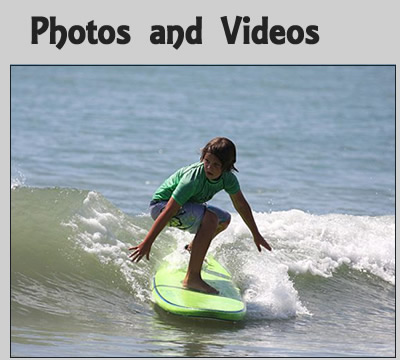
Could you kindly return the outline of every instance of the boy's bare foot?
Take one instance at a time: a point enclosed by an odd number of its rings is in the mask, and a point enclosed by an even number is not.
[[[182,283],[183,287],[188,289],[197,291],[209,294],[213,294],[218,295],[219,291],[211,286],[209,285],[200,278],[196,279],[184,279]]]

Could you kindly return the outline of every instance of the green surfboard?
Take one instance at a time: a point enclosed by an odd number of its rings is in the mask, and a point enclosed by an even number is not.
[[[235,321],[239,321],[245,316],[246,310],[246,306],[240,295],[240,291],[234,284],[228,271],[211,256],[208,256],[206,260],[203,264],[201,275],[204,281],[215,288],[220,291],[218,295],[207,294],[183,288],[182,283],[186,273],[186,267],[179,268],[173,267],[167,262],[163,264],[156,273],[153,279],[153,287],[152,292],[155,303],[161,308],[168,312],[179,315],[194,317],[212,318],[217,319]]]

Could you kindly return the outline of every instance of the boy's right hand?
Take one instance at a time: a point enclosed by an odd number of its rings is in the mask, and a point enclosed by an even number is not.
[[[144,240],[137,246],[130,247],[129,250],[133,252],[129,256],[132,262],[139,262],[145,255],[148,261],[149,259],[150,251],[153,243],[158,235],[164,228],[172,217],[177,213],[181,206],[171,197],[167,204],[165,208],[158,217],[153,224],[149,232],[146,236]]]
[[[128,256],[130,257],[132,262],[139,262],[142,258],[142,257],[146,256],[146,259],[149,260],[150,251],[151,249],[152,243],[148,241],[142,241],[138,246],[134,246],[129,248],[130,251],[134,251]]]

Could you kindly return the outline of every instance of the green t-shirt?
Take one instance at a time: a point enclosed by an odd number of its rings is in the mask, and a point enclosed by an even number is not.
[[[198,162],[178,170],[167,179],[164,182],[156,191],[153,196],[153,200],[164,200],[168,201],[172,196],[177,203],[181,206],[187,202],[202,203],[209,201],[216,193],[224,189],[229,194],[236,194],[240,189],[239,183],[236,176],[231,172],[223,172],[221,176],[216,180],[209,180],[205,174],[203,162]]]

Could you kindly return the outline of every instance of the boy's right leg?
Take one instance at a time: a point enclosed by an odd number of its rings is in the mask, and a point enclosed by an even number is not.
[[[231,220],[231,215],[226,211],[218,208],[214,206],[208,205],[207,210],[212,212],[216,214],[218,218],[218,225],[213,237],[214,238],[220,233],[226,229],[229,225]],[[187,249],[190,253],[192,247],[192,243],[189,244],[185,246],[186,251]]]
[[[218,294],[217,290],[202,280],[200,273],[205,256],[218,227],[218,218],[216,214],[208,210],[207,210],[203,217],[201,225],[194,238],[191,248],[191,255],[186,276],[183,282],[183,286],[185,287],[203,292],[214,294]]]
[[[219,223],[215,232],[212,238],[213,239],[220,233],[226,229],[229,225],[230,223],[230,219],[225,222]],[[191,243],[186,245],[185,248],[187,251],[191,252],[193,243],[193,240]]]
[[[168,225],[173,226],[196,234],[190,246],[191,248],[191,256],[186,276],[183,282],[183,286],[207,293],[218,293],[218,291],[203,281],[200,274],[202,265],[212,239],[229,225],[230,215],[226,214],[222,217],[223,222],[215,212],[208,210],[204,205],[200,204],[186,203],[171,221]],[[164,209],[167,201],[154,202],[150,207],[151,215],[155,220]]]

